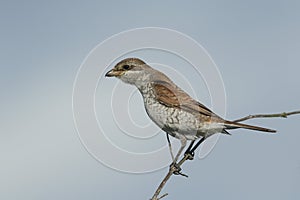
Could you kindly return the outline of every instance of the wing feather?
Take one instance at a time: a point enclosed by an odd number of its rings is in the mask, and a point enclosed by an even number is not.
[[[162,104],[169,107],[175,107],[184,110],[197,116],[202,120],[207,121],[212,121],[224,124],[224,128],[221,133],[230,134],[224,129],[229,129],[242,128],[260,131],[269,132],[277,132],[274,130],[260,127],[244,124],[228,121],[224,120],[202,104],[198,102],[191,97],[172,82],[160,81],[153,82],[154,93],[158,101]]]
[[[175,107],[197,115],[201,114],[206,116],[220,118],[216,115],[212,111],[202,104],[195,100],[182,90],[174,84],[164,81],[156,81],[154,82],[153,83],[154,93],[158,101],[162,104],[169,107]]]

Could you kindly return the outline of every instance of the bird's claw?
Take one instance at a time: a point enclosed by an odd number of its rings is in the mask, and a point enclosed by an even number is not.
[[[181,173],[181,167],[176,163],[172,163],[170,166],[170,168],[174,175],[180,175],[186,177],[188,177],[188,175]]]
[[[177,163],[173,162],[170,166],[171,171],[172,169],[173,174],[177,174],[176,175],[181,171],[181,168]]]
[[[186,152],[185,155],[185,157],[186,155],[188,160],[193,160],[194,158],[194,152]]]
[[[177,172],[179,173],[174,175],[180,175],[185,177],[188,178],[188,175],[180,172]]]

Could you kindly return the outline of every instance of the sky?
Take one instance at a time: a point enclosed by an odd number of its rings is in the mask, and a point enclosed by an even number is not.
[[[209,96],[215,93],[224,94],[225,100],[217,98],[225,106],[227,119],[235,119],[251,114],[300,110],[300,63],[299,59],[300,49],[300,3],[296,1],[231,1],[153,1],[149,2],[131,1],[0,1],[1,44],[0,49],[1,124],[0,129],[0,199],[14,200],[87,199],[118,199],[127,197],[133,200],[149,199],[166,173],[169,160],[164,133],[158,130],[147,117],[143,108],[142,99],[133,87],[123,84],[115,79],[105,79],[102,73],[122,58],[133,56],[141,58],[167,74],[179,85],[200,101],[211,108],[213,101]],[[254,119],[248,123],[276,129],[277,133],[273,135],[244,130],[233,130],[231,136],[221,136],[208,156],[183,164],[183,170],[190,178],[174,176],[163,190],[170,195],[164,199],[273,199],[300,199],[300,152],[298,127],[300,116],[292,116],[285,119]],[[96,50],[110,37],[124,31],[146,27],[158,27],[183,33],[204,47],[201,56],[200,69],[217,67],[218,75],[216,80],[222,80],[224,91],[210,91],[213,86],[207,85],[205,73],[194,75],[189,62],[169,52],[147,49],[135,51],[120,55],[108,54],[124,48],[125,41],[109,46],[105,55]],[[102,130],[114,145],[125,152],[141,153],[130,156],[129,160],[102,146],[102,141],[95,140],[89,146],[83,138],[93,131],[86,123],[81,130],[75,118],[83,115],[71,105],[74,101],[73,90],[79,75],[87,61],[99,72],[86,77],[86,85],[95,77],[96,84],[89,88],[94,94],[95,115],[93,119],[102,125]],[[132,169],[139,169],[139,173],[125,172],[124,164],[129,164]],[[127,110],[117,106],[125,102],[121,98],[126,99]],[[141,162],[140,154],[152,152],[148,160],[148,153]],[[174,47],[179,46],[180,40],[174,40]],[[85,98],[86,92],[81,90],[80,96]],[[96,65],[103,62],[109,66]],[[148,42],[155,38],[150,35]],[[186,53],[196,53],[188,49]],[[112,161],[114,166],[106,163]]]

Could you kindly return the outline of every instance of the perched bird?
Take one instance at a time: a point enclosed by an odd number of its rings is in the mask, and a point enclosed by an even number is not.
[[[243,128],[253,130],[267,132],[276,132],[275,130],[229,121],[223,119],[199,102],[195,100],[175,84],[163,73],[151,67],[141,60],[137,58],[127,58],[116,64],[114,68],[107,72],[105,76],[110,77],[116,77],[126,83],[134,85],[138,88],[143,98],[146,111],[153,122],[158,125],[161,129],[167,133],[168,142],[174,166],[186,145],[187,140],[191,140],[192,145],[199,137],[203,141],[210,136],[217,133],[229,134],[227,130],[239,128]],[[181,146],[175,157],[173,156],[168,134],[180,140],[181,142]]]

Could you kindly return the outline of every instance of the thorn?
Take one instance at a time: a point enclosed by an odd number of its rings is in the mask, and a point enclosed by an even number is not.
[[[286,112],[283,112],[282,115],[283,118],[287,118],[288,116]]]

